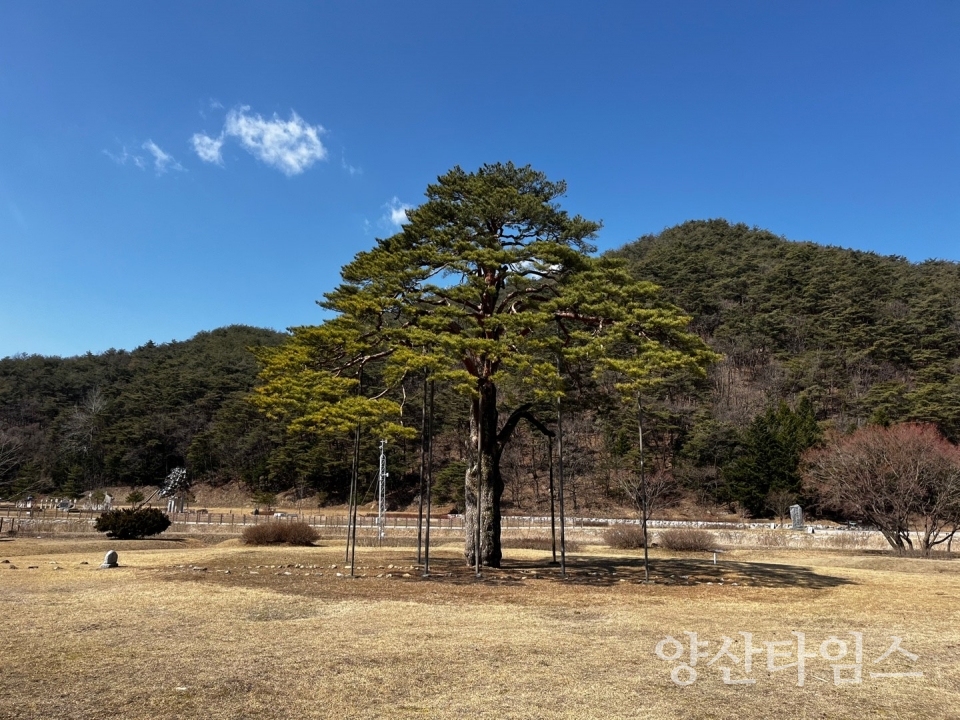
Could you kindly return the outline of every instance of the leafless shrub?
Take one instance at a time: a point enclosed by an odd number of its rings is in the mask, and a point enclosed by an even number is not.
[[[716,538],[713,533],[704,530],[683,528],[665,530],[660,535],[660,543],[667,549],[678,551],[710,551],[716,548],[717,544]]]
[[[269,522],[247,527],[242,534],[242,540],[245,544],[254,545],[280,544],[284,543],[292,545],[310,545],[320,537],[316,530],[308,524],[300,522]]]
[[[641,525],[633,524],[618,523],[609,527],[607,530],[603,531],[602,536],[607,545],[613,548],[620,549],[642,549],[644,545],[643,529]]]

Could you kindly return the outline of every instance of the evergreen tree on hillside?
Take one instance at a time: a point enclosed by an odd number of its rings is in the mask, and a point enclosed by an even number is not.
[[[742,448],[738,457],[723,468],[725,499],[738,502],[755,516],[763,513],[770,491],[785,491],[799,495],[801,489],[800,458],[805,451],[819,442],[821,435],[810,402],[802,401],[794,411],[783,401],[755,418],[743,434]]]
[[[794,404],[802,397],[809,398],[818,417],[845,431],[872,422],[923,421],[933,423],[951,440],[960,438],[960,263],[940,261],[912,263],[903,258],[787,240],[767,231],[721,220],[691,221],[652,236],[646,236],[613,254],[626,259],[634,275],[661,284],[672,300],[694,315],[693,325],[725,359],[710,371],[713,391],[702,418],[744,432],[753,418],[781,400]],[[694,426],[690,437],[705,436]]]
[[[234,326],[197,334],[192,340],[157,345],[151,342],[130,352],[113,350],[71,358],[22,356],[0,360],[0,428],[10,428],[22,442],[16,479],[9,483],[23,492],[51,491],[60,488],[77,494],[105,484],[149,484],[161,481],[172,467],[183,465],[188,458],[201,460],[197,479],[252,479],[278,444],[263,417],[252,412],[246,424],[236,422],[231,410],[253,388],[257,364],[248,347],[279,343],[284,336],[271,330]],[[219,428],[230,424],[229,434]]]

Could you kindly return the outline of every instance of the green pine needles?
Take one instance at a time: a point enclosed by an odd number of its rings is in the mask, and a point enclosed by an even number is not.
[[[427,187],[425,203],[410,211],[401,231],[361,253],[342,269],[343,284],[327,294],[322,305],[337,316],[320,326],[295,328],[287,345],[260,351],[261,381],[254,402],[272,417],[283,419],[292,430],[343,434],[359,426],[382,437],[410,436],[412,429],[401,424],[396,389],[405,376],[424,373],[458,391],[470,406],[470,458],[465,475],[466,559],[496,566],[500,563],[500,455],[520,420],[537,422],[536,409],[566,394],[572,372],[586,378],[614,375],[618,390],[629,398],[664,374],[686,372],[700,375],[716,355],[696,336],[688,332],[689,317],[662,299],[655,284],[635,281],[618,261],[592,257],[599,223],[566,213],[557,202],[566,192],[565,182],[554,182],[533,168],[497,163],[470,173],[456,167]]]
[[[157,508],[144,508],[132,509],[124,508],[107,511],[100,515],[95,522],[95,529],[99,532],[107,533],[108,537],[119,539],[136,539],[160,534],[168,528],[171,524],[169,517]]]

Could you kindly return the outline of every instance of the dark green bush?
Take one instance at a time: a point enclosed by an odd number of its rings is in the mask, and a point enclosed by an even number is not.
[[[301,522],[267,522],[247,527],[242,534],[242,540],[245,544],[256,545],[277,544],[286,543],[292,545],[310,545],[320,537],[317,531],[308,524]]]
[[[95,523],[95,529],[100,532],[105,532],[110,537],[118,539],[133,539],[146,537],[162,533],[171,525],[171,521],[163,512],[156,508],[141,508],[139,509],[116,509],[105,512],[98,517]]]

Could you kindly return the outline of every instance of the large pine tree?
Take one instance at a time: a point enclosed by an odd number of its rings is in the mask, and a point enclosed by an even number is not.
[[[532,401],[556,398],[563,392],[559,366],[575,365],[595,373],[612,370],[629,385],[666,368],[688,368],[698,373],[714,356],[699,339],[685,332],[689,318],[660,299],[655,285],[634,281],[616,261],[593,259],[590,241],[601,225],[563,211],[556,202],[567,190],[564,182],[550,182],[542,172],[509,164],[486,165],[471,173],[455,168],[427,187],[425,204],[411,210],[401,231],[358,256],[342,270],[343,283],[327,295],[323,305],[339,315],[322,328],[299,328],[285,349],[265,354],[265,383],[259,395],[264,406],[284,409],[298,426],[345,428],[366,418],[382,424],[391,407],[382,400],[390,385],[406,373],[424,370],[457,388],[470,402],[470,459],[465,476],[466,560],[475,563],[478,537],[481,562],[494,567],[500,564],[501,455],[520,419],[531,417]],[[377,363],[377,386],[351,397],[359,386],[359,368]],[[512,386],[509,401],[499,392],[507,381]]]

